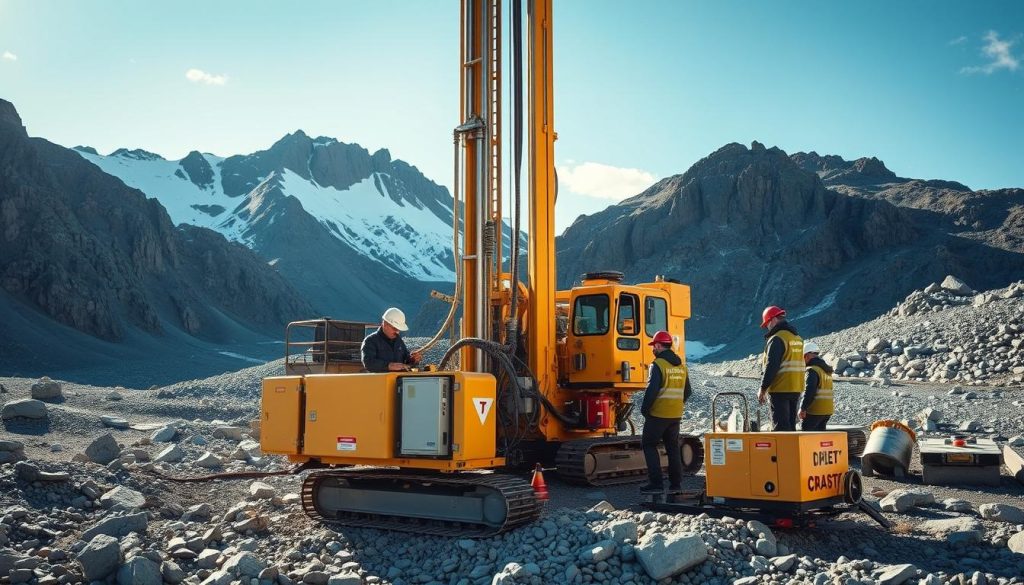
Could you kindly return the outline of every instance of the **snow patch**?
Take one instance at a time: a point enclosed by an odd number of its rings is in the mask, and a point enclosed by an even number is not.
[[[286,169],[281,176],[281,187],[283,192],[298,199],[303,208],[338,237],[363,254],[376,259],[420,280],[454,281],[453,266],[442,261],[451,257],[452,226],[429,211],[409,201],[397,202],[390,196],[384,178],[389,178],[387,174],[375,173],[344,190],[318,185]]]
[[[687,360],[699,360],[708,355],[715,353],[725,347],[725,344],[709,346],[702,342],[694,340],[686,340],[685,345],[685,350]]]
[[[252,363],[261,364],[268,363],[264,360],[263,360],[228,351],[218,351],[219,354]]]
[[[813,307],[793,319],[794,320],[800,319],[820,313],[834,305],[837,297],[841,289],[845,284],[844,280],[832,291],[825,296],[823,300]]]

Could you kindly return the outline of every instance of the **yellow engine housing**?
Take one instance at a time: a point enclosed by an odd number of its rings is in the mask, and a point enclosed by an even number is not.
[[[712,503],[742,506],[748,505],[768,509],[774,501],[778,508],[803,511],[844,502],[844,479],[849,469],[848,458],[847,434],[839,432],[794,432],[764,433],[752,432],[740,433],[714,432],[705,434],[705,467],[707,479],[706,497]]]
[[[496,456],[496,380],[489,374],[462,372],[395,372],[391,373],[332,374],[268,377],[263,380],[261,412],[261,448],[263,452],[284,455],[296,462],[316,460],[326,464],[392,466],[450,471],[496,467],[504,464],[504,459]],[[403,379],[416,377],[448,377],[450,390],[450,449],[446,455],[426,457],[403,456],[398,449],[398,432],[401,422],[399,385]]]

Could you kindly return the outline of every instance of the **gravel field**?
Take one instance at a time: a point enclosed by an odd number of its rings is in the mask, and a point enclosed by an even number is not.
[[[906,481],[866,478],[867,500],[900,511],[885,512],[895,528],[888,533],[862,514],[845,513],[812,529],[774,530],[751,520],[653,513],[641,507],[635,485],[600,488],[573,487],[547,473],[551,498],[538,522],[499,536],[476,540],[418,536],[367,529],[331,530],[305,517],[297,500],[301,476],[178,484],[152,475],[149,470],[182,476],[228,471],[278,471],[290,466],[283,458],[262,455],[248,425],[257,417],[261,378],[283,370],[279,361],[209,378],[144,391],[2,377],[4,416],[0,437],[0,583],[242,583],[246,585],[370,583],[416,584],[555,583],[806,583],[873,584],[924,583],[1024,583],[1024,486],[1006,476],[998,487],[972,488],[922,486],[917,464]],[[1016,442],[1024,432],[1024,390],[1004,376],[975,385],[892,379],[859,378],[836,383],[837,421],[865,425],[881,418],[904,419],[926,436],[947,436],[967,425],[972,435]],[[719,391],[743,391],[753,403],[756,380],[734,376],[746,362],[693,365],[694,390],[682,425],[688,433],[710,429],[710,398]],[[979,308],[964,304],[927,316],[933,323],[962,311]],[[904,338],[903,330],[876,331],[870,337]],[[929,420],[918,415],[927,406],[941,413]],[[837,337],[856,347],[861,338],[843,333]],[[702,474],[686,479],[689,487],[701,487]],[[23,401],[34,394],[44,397],[37,407]],[[427,361],[439,359],[441,348],[434,349]]]

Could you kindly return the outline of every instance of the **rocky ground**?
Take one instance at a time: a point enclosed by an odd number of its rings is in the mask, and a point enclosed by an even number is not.
[[[921,486],[918,476],[903,482],[874,478],[866,481],[874,501],[891,491],[888,516],[897,528],[889,534],[860,514],[846,514],[810,530],[773,530],[752,521],[654,513],[640,507],[635,485],[600,489],[568,486],[549,473],[551,497],[539,522],[497,537],[476,540],[413,536],[367,529],[330,530],[305,517],[298,502],[299,476],[177,484],[149,472],[183,476],[236,470],[271,471],[287,468],[286,460],[261,454],[248,422],[257,416],[260,379],[281,370],[278,362],[212,378],[147,390],[129,390],[14,378],[3,379],[4,418],[0,441],[0,575],[13,583],[362,583],[637,583],[1024,583],[1024,487],[1007,478],[997,488],[963,489]],[[909,418],[928,405],[940,411],[937,433],[948,433],[968,416],[979,419],[978,435],[1009,439],[1024,432],[1022,391],[1015,387],[978,387],[971,401],[935,385],[896,385],[885,388],[843,381],[835,389],[841,409],[836,418],[862,425],[881,417]],[[753,398],[753,382],[719,375],[720,366],[697,366],[685,427],[698,433],[710,427],[710,397],[717,391],[738,390]],[[703,479],[698,475],[687,481],[696,488]]]
[[[814,339],[825,353],[824,357],[840,376],[877,379],[882,385],[890,380],[925,381],[966,385],[1020,385],[1024,380],[1024,281],[1019,281],[1005,288],[977,293],[957,278],[950,276],[943,281],[914,292],[885,315],[851,328],[824,335],[798,328],[805,339]],[[760,356],[752,355],[748,359],[720,364],[720,372],[751,376],[760,373]]]

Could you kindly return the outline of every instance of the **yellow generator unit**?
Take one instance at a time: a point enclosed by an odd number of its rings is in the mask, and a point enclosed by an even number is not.
[[[759,508],[800,512],[846,503],[846,495],[857,488],[849,484],[856,481],[856,472],[848,468],[846,432],[743,432],[739,433],[709,433],[704,436],[707,480],[706,497],[709,502],[740,507],[754,506]]]
[[[882,515],[861,501],[863,490],[860,472],[849,468],[846,432],[749,432],[750,418],[746,395],[738,392],[724,392],[716,395],[712,402],[712,425],[717,421],[717,401],[724,396],[738,397],[743,404],[744,418],[742,432],[709,432],[704,435],[706,486],[701,491],[670,494],[664,499],[657,495],[651,506],[662,511],[684,513],[730,514],[761,519],[782,527],[812,524],[814,519],[856,509],[866,513],[886,528],[890,525]]]

